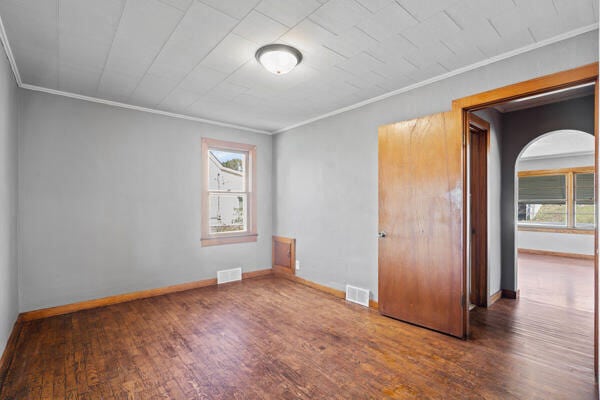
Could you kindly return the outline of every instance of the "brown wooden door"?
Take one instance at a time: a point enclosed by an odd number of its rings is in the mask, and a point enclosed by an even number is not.
[[[471,255],[470,264],[470,303],[477,306],[487,307],[488,303],[488,287],[487,283],[488,277],[488,237],[487,233],[488,229],[487,223],[488,213],[487,203],[488,199],[487,193],[488,187],[487,172],[488,164],[487,160],[489,141],[489,123],[473,114],[469,114],[470,162],[469,172],[470,176],[469,182],[471,195],[470,202],[471,244],[470,251]]]
[[[384,126],[379,128],[379,219],[380,235],[386,236],[379,239],[379,309],[382,314],[459,337],[465,337],[466,331],[463,258],[463,152],[460,119],[449,112]]]

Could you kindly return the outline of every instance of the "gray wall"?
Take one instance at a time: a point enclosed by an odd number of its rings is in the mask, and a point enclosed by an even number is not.
[[[20,309],[24,311],[126,292],[214,277],[217,269],[241,266],[247,271],[269,267],[271,227],[278,234],[297,238],[300,276],[337,288],[349,283],[368,288],[377,296],[377,126],[450,109],[452,99],[596,61],[598,41],[597,31],[586,34],[509,59],[336,116],[271,137],[79,101],[47,94],[20,91],[19,164],[19,234],[18,238]],[[255,243],[200,248],[200,140],[202,136],[258,144],[259,241]]]
[[[17,123],[18,119],[17,108],[17,87],[9,65],[4,53],[0,49],[0,189],[0,355],[2,354],[18,313],[18,281],[17,258],[17,137],[18,130]]]
[[[501,288],[502,255],[501,240],[501,180],[501,147],[502,117],[500,113],[493,109],[487,109],[474,113],[490,123],[490,139],[488,157],[488,258],[488,295],[490,296],[498,292]]]
[[[216,270],[241,266],[246,272],[271,266],[272,196],[272,137],[198,123],[23,90],[20,94],[19,165],[19,232],[20,311],[64,304],[111,295],[216,277]],[[201,140],[203,136],[257,145],[258,213],[258,242],[201,248]]]
[[[516,212],[515,207],[515,192],[516,162],[521,152],[529,143],[546,133],[557,130],[566,129],[578,130],[592,134],[594,130],[594,100],[593,96],[586,97],[534,108],[504,114],[503,119],[502,144],[502,251],[503,262],[502,275],[502,288],[513,290],[518,289],[517,274],[515,267],[516,244],[515,229]]]
[[[339,289],[347,283],[370,289],[377,299],[377,235],[378,228],[377,179],[377,128],[382,125],[449,110],[453,99],[598,61],[598,32],[595,31],[508,59],[338,115],[306,125],[278,135],[274,140],[275,200],[274,233],[297,238],[297,257],[301,262],[300,276]]]

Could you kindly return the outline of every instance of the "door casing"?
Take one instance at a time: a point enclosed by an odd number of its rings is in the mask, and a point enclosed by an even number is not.
[[[488,157],[490,141],[490,123],[470,112],[468,116],[469,132],[467,145],[470,150],[469,155],[469,180],[468,188],[471,195],[469,199],[471,239],[472,243],[470,256],[472,261],[469,273],[469,299],[471,304],[476,306],[487,307],[489,298],[488,289]]]
[[[464,146],[463,183],[468,184],[468,152],[469,122],[468,113],[474,111],[489,107],[495,104],[591,82],[595,82],[595,127],[594,131],[595,149],[595,164],[594,168],[597,194],[599,186],[599,179],[598,174],[599,170],[598,153],[599,146],[598,123],[599,104],[598,71],[598,61],[584,66],[544,76],[454,100],[452,104],[452,110],[462,121],[462,133]],[[598,244],[598,224],[596,224],[594,246],[594,278],[595,282],[594,301],[594,368],[596,380],[598,380],[599,363],[598,351],[599,313]],[[469,203],[468,194],[465,190],[463,198],[463,206],[464,218],[466,222],[463,226],[463,269],[464,287],[467,287],[467,279],[470,266],[470,242]],[[463,313],[464,317],[463,325],[467,333],[469,328],[468,303]],[[599,207],[596,207],[596,221],[598,221]]]

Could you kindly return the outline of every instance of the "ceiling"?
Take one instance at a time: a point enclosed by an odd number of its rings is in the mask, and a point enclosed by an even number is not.
[[[555,103],[568,100],[594,95],[595,85],[594,83],[590,83],[557,90],[546,93],[531,96],[494,105],[491,107],[503,113],[512,112]]]
[[[529,145],[519,158],[521,160],[541,158],[555,157],[563,155],[576,155],[593,154],[595,146],[594,143],[594,136],[587,133],[575,130],[560,130],[548,134]]]
[[[272,132],[499,55],[580,28],[597,24],[599,0],[211,0],[0,0],[0,13],[19,74],[24,84],[200,118],[230,123]],[[268,73],[253,58],[260,45],[281,42],[297,47],[304,55],[303,62],[288,75],[278,76]]]

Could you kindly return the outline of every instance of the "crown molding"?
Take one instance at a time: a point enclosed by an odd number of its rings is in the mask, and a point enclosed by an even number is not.
[[[254,133],[267,134],[271,136],[272,132],[224,122],[196,117],[188,115],[175,113],[151,108],[144,107],[93,97],[83,95],[70,92],[63,91],[27,84],[23,84],[19,86],[24,89],[57,95],[75,99],[87,101],[116,107],[149,113],[175,118],[204,123],[217,126],[231,128]]]
[[[305,120],[273,132],[275,134],[281,133],[324,119],[369,105],[399,94],[405,93],[413,90],[479,68],[540,48],[572,38],[598,29],[599,23],[594,23],[538,42],[495,56],[489,58],[428,79],[399,89],[394,90],[372,98],[332,111],[322,115]]]
[[[479,68],[540,48],[572,38],[598,29],[599,24],[595,23],[510,51],[428,79],[348,106],[317,116],[274,131],[267,131],[220,121],[196,117],[189,115],[169,112],[152,108],[144,107],[63,91],[23,83],[1,18],[0,16],[0,38],[14,75],[17,84],[20,88],[62,96],[117,107],[181,119],[256,133],[272,135],[285,132],[296,128],[377,102],[399,94],[405,93],[418,88]]]
[[[75,99],[87,101],[121,108],[144,112],[175,118],[204,123],[216,126],[225,127],[254,133],[267,134],[271,136],[272,132],[215,120],[196,117],[190,115],[180,114],[152,108],[137,106],[125,103],[98,98],[65,91],[64,91],[23,83],[3,24],[2,18],[0,16],[0,39],[8,59],[18,87],[29,90],[57,95]]]
[[[4,26],[2,18],[0,16],[0,39],[3,46],[14,76],[16,82],[19,87],[21,87],[23,83],[22,82],[13,53],[12,52]]]

